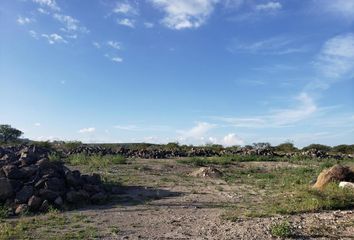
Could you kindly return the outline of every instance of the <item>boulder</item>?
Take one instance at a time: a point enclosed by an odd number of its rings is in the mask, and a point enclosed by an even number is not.
[[[218,178],[222,176],[222,172],[219,170],[213,167],[202,167],[197,170],[191,173],[190,175],[195,177],[199,177]]]
[[[55,178],[50,178],[47,180],[46,180],[44,185],[46,189],[49,189],[54,191],[61,192],[65,191],[65,183],[63,179],[61,179],[54,177]]]
[[[66,200],[70,203],[74,203],[75,204],[79,203],[83,203],[87,201],[89,199],[89,195],[86,191],[82,190],[78,190],[80,191],[71,191],[67,192],[66,196]]]
[[[96,204],[100,204],[107,200],[107,195],[105,193],[101,192],[100,192],[98,193],[97,193],[91,196],[90,199],[92,203]]]
[[[80,178],[80,174],[79,176],[74,170],[73,172],[67,172],[65,176],[66,182],[70,187],[78,188],[78,187],[82,186],[83,182],[84,181]]]
[[[13,196],[15,192],[10,180],[6,178],[0,178],[0,200],[4,201],[5,200]]]
[[[347,182],[343,181],[339,183],[339,187],[341,188],[345,188],[349,189],[354,190],[354,182]]]
[[[26,166],[21,168],[20,170],[22,173],[24,178],[28,178],[26,179],[30,178],[35,175],[38,170],[38,168],[34,165],[30,165],[32,166]]]
[[[51,202],[54,202],[56,198],[60,196],[58,192],[48,189],[40,189],[39,194],[39,195],[43,200],[47,200]]]
[[[313,186],[313,188],[318,189],[323,189],[328,183],[336,181],[343,181],[354,182],[354,173],[349,167],[338,164],[328,169],[323,170],[319,175],[316,182]]]
[[[55,205],[59,207],[62,207],[64,203],[62,197],[60,196],[56,198],[54,202]]]
[[[39,211],[43,212],[47,212],[49,209],[50,205],[48,201],[46,200],[44,200],[41,205],[39,209]]]
[[[29,208],[27,204],[21,204],[16,208],[15,213],[17,215],[22,215],[27,213],[29,209]]]
[[[35,211],[39,209],[42,203],[42,199],[41,198],[36,196],[31,196],[28,202],[28,204],[29,208],[33,211]]]
[[[29,199],[33,194],[33,186],[24,186],[20,191],[16,193],[15,202],[16,203],[27,203]]]
[[[13,165],[7,165],[2,168],[7,178],[12,179],[21,179],[25,177],[25,175],[17,166]]]

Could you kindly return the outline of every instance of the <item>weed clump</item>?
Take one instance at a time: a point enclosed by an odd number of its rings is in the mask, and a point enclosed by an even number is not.
[[[286,222],[277,223],[272,225],[270,231],[272,235],[272,236],[277,237],[283,238],[290,237],[292,234],[292,230],[291,226],[289,222],[285,221]]]

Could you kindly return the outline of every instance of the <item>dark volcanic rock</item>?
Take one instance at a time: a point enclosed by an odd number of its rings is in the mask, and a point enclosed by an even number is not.
[[[39,147],[31,146],[17,146],[13,147],[0,148],[0,202],[8,204],[13,212],[17,214],[22,214],[28,210],[33,211],[47,211],[50,205],[61,208],[66,204],[79,204],[87,202],[98,203],[106,199],[107,195],[98,174],[88,175],[82,175],[78,170],[72,171],[66,167],[59,161],[50,161],[48,158],[48,151]]]
[[[41,198],[47,200],[51,202],[54,202],[56,198],[60,196],[58,192],[48,189],[40,189],[39,194]]]
[[[25,176],[24,172],[20,170],[17,166],[13,165],[6,165],[2,168],[7,178],[12,179],[21,179],[25,177]]]
[[[107,200],[107,195],[105,193],[101,192],[97,193],[93,195],[92,195],[90,199],[92,203],[98,204],[102,203]]]
[[[9,198],[14,195],[14,189],[12,185],[10,180],[6,178],[0,178],[0,200],[7,200],[5,199]]]
[[[34,190],[33,186],[24,186],[20,191],[16,193],[15,202],[16,203],[27,203],[27,202],[29,199],[33,194],[33,190]]]
[[[35,211],[39,209],[42,203],[42,199],[41,198],[36,196],[32,196],[32,198],[31,196],[28,202],[28,205],[31,210]]]
[[[89,195],[86,191],[82,190],[78,191],[69,191],[66,195],[66,200],[71,203],[77,204],[78,203],[82,203],[88,200],[89,196]]]

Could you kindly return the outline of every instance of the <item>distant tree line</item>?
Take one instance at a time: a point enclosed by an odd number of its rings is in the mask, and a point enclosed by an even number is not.
[[[250,149],[257,149],[261,150],[266,149],[271,149],[275,151],[283,152],[287,153],[301,151],[307,151],[313,149],[322,151],[326,152],[330,152],[348,154],[354,154],[354,144],[349,145],[345,144],[338,145],[333,147],[325,145],[319,144],[311,144],[307,146],[300,149],[294,146],[293,142],[287,141],[289,142],[282,143],[276,146],[272,146],[270,143],[264,142],[257,143],[253,143],[253,145],[246,145],[245,148]],[[6,124],[0,124],[0,143],[8,143],[23,142],[24,140],[19,138],[22,136],[23,132]],[[164,148],[170,149],[187,148],[195,147],[193,146],[181,145],[177,142],[172,142],[165,145],[155,145]],[[59,144],[64,145],[68,149],[73,149],[83,144],[78,141],[70,141],[68,142],[53,142],[53,144]],[[204,147],[213,149],[219,151],[225,148],[221,145],[213,144],[208,144],[204,146]],[[129,144],[129,147],[134,146],[137,148],[147,148],[153,144],[141,143],[143,144]],[[227,147],[234,149],[240,148],[240,146]],[[42,144],[51,145],[51,143],[47,142],[42,142]]]

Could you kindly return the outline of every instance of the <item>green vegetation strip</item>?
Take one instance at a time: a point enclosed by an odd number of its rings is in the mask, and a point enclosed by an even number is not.
[[[52,211],[47,214],[42,216],[22,218],[15,220],[0,220],[0,240],[5,240],[26,239],[30,240],[35,239],[62,240],[60,239],[95,239],[99,238],[96,227],[93,226],[87,216],[79,214],[68,216],[56,211]]]
[[[339,188],[337,183],[329,184],[322,192],[311,188],[312,183],[325,165],[323,163],[316,166],[303,166],[288,168],[284,168],[273,170],[266,170],[255,167],[247,169],[238,169],[230,170],[224,177],[225,181],[236,184],[241,183],[252,187],[258,194],[253,198],[258,200],[249,201],[246,194],[245,195],[242,203],[226,214],[225,217],[231,220],[235,220],[241,217],[262,217],[273,216],[279,214],[285,215],[312,212],[318,212],[323,210],[352,209],[354,206],[354,191]]]

